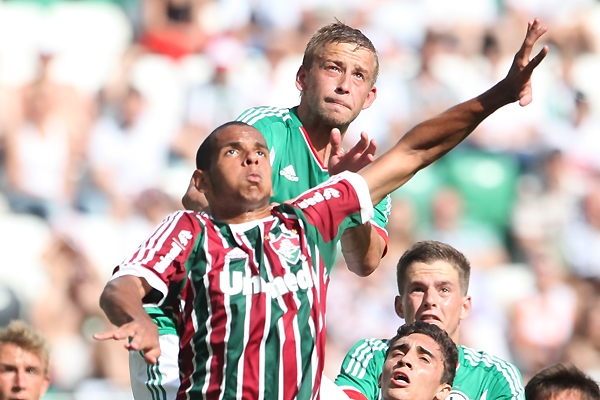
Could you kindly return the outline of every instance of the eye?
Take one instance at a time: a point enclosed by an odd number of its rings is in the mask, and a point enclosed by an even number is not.
[[[255,153],[258,155],[262,157],[265,157],[266,155],[266,153],[264,151],[260,150],[259,150]]]
[[[422,356],[418,358],[420,359],[420,360],[426,363],[430,363],[430,361],[428,357]]]
[[[364,75],[361,73],[358,72],[354,74],[354,76],[361,80],[364,80]]]
[[[237,150],[233,149],[228,149],[230,150],[226,150],[225,154],[228,155],[233,155],[237,153]]]
[[[442,287],[440,291],[444,293],[450,293],[450,289],[446,287]]]
[[[37,369],[32,367],[27,369],[26,368],[26,372],[29,374],[34,375],[37,373]]]

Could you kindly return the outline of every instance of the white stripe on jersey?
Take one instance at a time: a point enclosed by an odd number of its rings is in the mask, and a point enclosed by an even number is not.
[[[358,347],[355,350],[351,356],[351,360],[345,370],[350,375],[362,379],[366,373],[366,368],[376,353],[383,350],[387,350],[388,345],[388,341],[383,341],[379,339],[367,339]]]
[[[264,118],[269,117],[279,117],[284,121],[291,118],[289,115],[289,109],[285,108],[269,107],[262,107],[253,109],[249,112],[241,115],[238,119],[239,121],[244,122],[250,125],[254,125],[258,121]]]
[[[509,385],[514,398],[519,399],[524,399],[524,394],[518,372],[513,365],[499,358],[486,353],[481,353],[467,347],[461,346],[463,348],[465,359],[469,361],[472,365],[476,365],[480,362],[482,362],[487,366],[493,367],[497,370],[501,372],[506,379]]]

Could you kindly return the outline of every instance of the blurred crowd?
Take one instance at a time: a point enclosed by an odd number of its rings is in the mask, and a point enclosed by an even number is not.
[[[358,278],[346,270],[341,256],[333,274],[329,293],[327,375],[334,379],[344,354],[360,337],[390,338],[402,321],[394,314],[395,264],[405,249],[419,239],[438,239],[459,249],[472,261],[473,273],[470,289],[475,309],[461,330],[465,345],[500,356],[517,364],[526,380],[537,371],[556,362],[570,361],[600,381],[600,294],[600,79],[600,2],[596,0],[289,0],[6,0],[0,3],[0,250],[4,254],[0,274],[0,327],[17,317],[25,318],[47,335],[52,347],[51,369],[52,385],[48,398],[88,399],[112,393],[115,398],[130,399],[126,350],[118,342],[95,343],[90,335],[104,330],[108,323],[98,305],[99,294],[114,268],[170,212],[182,208],[180,200],[192,175],[196,148],[213,128],[238,116],[246,108],[259,105],[293,107],[299,102],[294,80],[307,41],[315,30],[336,18],[365,32],[379,51],[381,67],[375,104],[361,113],[344,140],[351,147],[363,130],[377,141],[379,155],[417,123],[485,90],[504,77],[530,20],[538,16],[549,29],[543,40],[551,52],[533,76],[534,102],[527,107],[511,104],[490,117],[459,147],[419,174],[393,195],[389,249],[379,269],[369,278]]]

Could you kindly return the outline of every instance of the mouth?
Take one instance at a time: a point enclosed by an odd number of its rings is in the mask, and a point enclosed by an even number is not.
[[[399,370],[396,370],[392,375],[392,381],[395,385],[400,387],[404,387],[410,384],[410,380],[407,375]]]
[[[428,323],[432,323],[441,322],[441,321],[437,316],[428,314],[426,315],[420,315],[422,316],[418,319],[420,320]]]
[[[246,178],[248,181],[254,183],[258,183],[262,181],[262,176],[256,173],[252,173],[248,175],[247,174]]]
[[[331,98],[324,99],[327,104],[331,104],[335,106],[342,107],[348,109],[350,109],[350,106],[345,103]]]

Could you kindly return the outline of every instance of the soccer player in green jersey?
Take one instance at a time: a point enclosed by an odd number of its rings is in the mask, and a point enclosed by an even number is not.
[[[339,22],[322,28],[313,36],[306,49],[303,63],[298,72],[296,84],[302,95],[299,106],[293,109],[257,108],[241,114],[240,119],[256,126],[267,139],[267,146],[274,164],[273,177],[275,184],[273,201],[281,201],[298,196],[304,190],[319,184],[329,175],[344,170],[357,171],[373,160],[375,146],[364,134],[361,142],[347,152],[342,151],[340,137],[331,137],[332,128],[343,134],[362,109],[368,108],[376,98],[375,84],[379,68],[377,54],[371,42],[358,31]],[[536,21],[534,27],[529,28],[524,46],[517,54],[507,77],[493,88],[479,97],[453,107],[441,115],[416,126],[403,137],[399,157],[404,165],[405,181],[411,178],[417,171],[443,155],[459,143],[484,119],[500,107],[516,100],[523,106],[531,102],[531,87],[529,79],[533,70],[543,58],[546,50],[530,62],[529,57],[533,45],[545,30]],[[341,240],[343,254],[349,269],[360,275],[368,275],[378,266],[386,247],[387,235],[383,228],[387,222],[388,207],[383,203],[378,205],[373,219],[345,232]],[[168,386],[168,378],[159,369],[147,372],[156,375],[150,385],[156,393],[164,393],[164,387]],[[169,337],[176,339],[174,324],[165,316],[160,316],[161,310],[154,308],[161,332],[170,333]],[[191,201],[186,203],[186,208],[196,208]],[[177,368],[171,355],[171,369]],[[190,191],[187,197],[193,199],[195,191]],[[169,360],[165,360],[159,365],[169,365]],[[160,398],[172,398],[167,395]]]
[[[456,346],[447,333],[435,325],[420,321],[416,321],[411,324],[405,324],[399,328],[396,336],[389,341],[389,346],[386,353],[383,369],[379,379],[383,400],[445,400],[450,393],[456,370],[458,355]]]
[[[459,343],[460,321],[468,316],[472,307],[468,288],[470,273],[470,263],[459,251],[444,243],[433,241],[423,241],[415,244],[402,255],[397,266],[397,281],[399,294],[395,299],[395,306],[398,316],[407,322],[424,321],[438,326],[446,331],[455,343]],[[473,400],[511,399],[524,400],[524,391],[521,374],[515,366],[495,356],[458,345],[458,363],[450,399]],[[380,400],[380,393],[378,378],[385,361],[385,355],[389,344],[387,340],[375,339],[363,339],[353,346],[343,361],[340,373],[334,382],[353,400]]]

